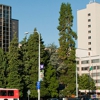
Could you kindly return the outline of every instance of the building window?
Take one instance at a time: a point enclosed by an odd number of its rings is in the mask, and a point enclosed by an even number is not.
[[[97,69],[100,69],[100,66],[97,66]]]
[[[100,73],[91,73],[91,76],[94,77],[100,76]]]
[[[1,96],[7,96],[7,91],[5,90],[1,90],[0,93]]]
[[[8,96],[14,96],[14,90],[8,90]]]
[[[88,36],[88,39],[91,39],[91,36]]]
[[[91,45],[91,42],[88,42],[88,45]]]
[[[91,33],[91,30],[89,30],[88,33]]]
[[[88,64],[89,62],[89,60],[85,60],[80,62],[82,63],[80,64]]]
[[[88,19],[88,22],[91,22],[91,19]]]
[[[88,25],[88,28],[92,27],[90,26],[92,25]]]
[[[76,61],[76,64],[79,64],[79,61]]]
[[[97,69],[96,68],[96,66],[93,66],[93,70]],[[92,62],[92,61],[91,60],[91,62]]]
[[[79,67],[77,67],[77,71],[79,71]]]
[[[81,70],[83,71],[87,71],[88,69],[88,67],[82,67]]]
[[[92,78],[93,77],[96,77],[96,73],[91,73]]]
[[[91,16],[90,12],[89,14],[88,12],[88,16]]]
[[[91,50],[91,48],[88,48],[88,50]]]
[[[99,63],[100,61],[100,59],[95,59],[91,60],[91,63]]]

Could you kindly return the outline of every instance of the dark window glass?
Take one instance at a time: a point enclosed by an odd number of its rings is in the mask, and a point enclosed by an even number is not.
[[[93,69],[96,69],[96,66],[94,66]]]
[[[88,12],[88,16],[91,16],[90,12],[89,14]]]
[[[99,63],[100,61],[99,59],[94,59],[90,61],[93,63]]]
[[[8,96],[14,96],[14,91],[12,90],[8,90]]]
[[[100,69],[100,66],[97,66],[97,69]]]
[[[80,64],[88,64],[89,62],[89,60],[85,60],[80,62],[82,63]]]
[[[7,100],[9,99],[5,99],[3,100]]]
[[[88,19],[88,22],[91,22],[91,19]]]
[[[82,67],[81,70],[85,70],[84,71],[88,70],[88,67]]]
[[[88,45],[91,45],[91,42],[88,42]]]
[[[76,64],[79,64],[79,61],[76,61]]]
[[[1,90],[0,93],[1,96],[7,96],[7,91],[5,90]]]
[[[0,30],[2,30],[2,26],[0,26]]]
[[[91,50],[91,48],[88,48],[88,50]]]
[[[91,36],[88,36],[88,39],[91,39]]]
[[[13,100],[19,100],[15,98],[14,98]]]
[[[0,47],[2,47],[2,42],[0,40]]]
[[[88,27],[91,27],[91,25],[88,25]]]

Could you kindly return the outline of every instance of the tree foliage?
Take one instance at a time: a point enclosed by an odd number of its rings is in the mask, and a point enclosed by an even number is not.
[[[27,65],[25,69],[26,69],[27,74],[26,77],[27,75],[26,79],[26,83],[28,83],[27,86],[29,90],[30,88],[31,94],[29,95],[33,98],[36,98],[37,96],[36,82],[38,81],[38,73],[39,59],[39,34],[41,33],[38,33],[36,28],[35,27],[33,34],[31,34],[27,41],[28,45],[27,43],[27,59],[28,57],[27,61]],[[44,43],[42,40],[41,36],[40,35],[40,64],[44,64],[45,66],[45,49],[44,51],[45,47],[43,43]],[[43,86],[43,82],[41,83],[42,85],[41,90]],[[43,93],[44,96],[43,92],[41,92],[41,93],[41,97]],[[27,71],[28,69],[28,73]],[[45,89],[45,86],[44,87]]]
[[[48,96],[54,97],[58,97],[58,93],[57,89],[59,85],[58,82],[56,74],[56,70],[53,66],[49,64],[45,74],[46,86],[48,92]]]
[[[57,47],[53,42],[51,45],[50,43],[47,47],[47,49],[49,56],[49,61],[52,66],[55,66],[53,67],[57,69],[59,64],[59,60],[58,56]]]
[[[7,83],[7,71],[6,73],[7,69],[7,60],[6,53],[4,53],[4,52],[0,47],[0,86],[1,88],[5,88]]]
[[[66,86],[64,90],[63,91],[64,96],[69,96],[67,95],[75,94],[75,69],[76,65],[75,60],[76,59],[75,56],[75,39],[77,39],[77,37],[76,33],[72,30],[73,22],[73,18],[71,6],[69,3],[65,4],[66,3],[62,3],[61,6],[60,10],[59,25],[57,28],[59,30],[59,34],[60,38],[59,39],[59,43],[60,47],[58,49],[59,58],[61,62],[60,63],[60,70],[61,76],[59,78],[61,83],[62,81],[65,85]]]
[[[18,44],[18,40],[16,36],[16,32],[14,35],[14,37],[10,44],[8,55],[7,58],[8,56],[8,65],[9,65],[7,69],[7,74],[8,72],[7,77],[7,87],[10,88],[16,88],[20,90],[20,96],[22,96],[23,83],[21,83],[22,79],[20,72],[21,67],[21,63],[19,51]]]
[[[22,89],[23,93],[23,97],[26,98],[27,98],[27,95],[28,87],[27,87],[29,83],[29,78],[30,76],[28,74],[28,69],[29,71],[28,67],[28,63],[29,61],[27,52],[28,48],[27,37],[26,35],[25,38],[21,41],[20,45],[21,43],[20,49],[19,47],[20,59],[22,62],[21,68],[21,72],[23,87],[23,91]]]
[[[33,34],[30,35],[29,38],[25,37],[21,43],[21,47],[19,49],[18,46],[18,40],[15,33],[13,39],[10,44],[9,51],[6,55],[1,49],[0,52],[0,71],[1,69],[0,78],[0,87],[15,88],[19,89],[20,91],[20,96],[26,98],[27,96],[27,91],[30,90],[30,98],[36,98],[39,96],[38,95],[36,87],[36,83],[38,80],[38,70],[39,64],[45,65],[44,66],[44,67],[41,71],[40,69],[41,73],[43,70],[44,76],[43,81],[39,82],[41,83],[41,87],[40,91],[41,97],[57,97],[58,95],[61,97],[69,96],[73,94],[75,94],[76,89],[76,79],[75,75],[76,67],[75,46],[75,41],[77,37],[76,33],[72,30],[73,24],[73,18],[71,6],[69,3],[65,4],[66,3],[62,3],[60,9],[59,24],[57,28],[59,32],[59,48],[57,48],[57,46],[53,44],[51,44],[47,47],[45,47],[41,34],[39,33],[38,32],[36,28],[34,29]],[[92,78],[91,78],[87,75],[84,75],[80,76],[78,81],[79,85],[79,89],[95,89],[95,84]],[[39,40],[40,42],[40,64],[39,61]],[[58,86],[63,86],[63,89],[59,89],[62,88]],[[40,41],[39,38],[39,34],[40,36]]]
[[[49,96],[54,97],[58,97],[58,89],[59,85],[58,81],[58,77],[57,72],[58,74],[57,69],[59,64],[57,63],[59,63],[58,60],[57,46],[53,43],[51,44],[49,44],[47,48],[46,46],[47,49],[45,50],[48,52],[49,62],[46,68],[45,69],[45,78],[46,84],[48,95]]]
[[[79,77],[78,82],[79,86],[79,90],[95,90],[96,89],[94,80],[89,76],[91,75],[84,74],[80,76]]]

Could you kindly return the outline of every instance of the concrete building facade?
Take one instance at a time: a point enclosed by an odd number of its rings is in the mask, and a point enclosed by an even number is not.
[[[93,2],[89,4],[88,3],[85,9],[79,10],[77,12],[77,25],[78,29],[77,27],[78,37],[78,48],[89,49],[87,50],[92,50],[92,55],[100,55],[100,37],[99,39],[100,35],[100,4],[95,2]]]
[[[86,8],[81,10],[78,10],[77,13],[77,25],[78,41],[78,49],[76,50],[76,54],[77,68],[79,75],[86,74],[90,74],[91,78],[93,78],[95,82],[95,84],[97,88],[97,89],[100,88],[100,3],[92,2],[88,4],[87,4]],[[93,70],[89,72],[89,68],[91,67],[91,65]],[[98,90],[99,92],[100,92],[100,90]]]

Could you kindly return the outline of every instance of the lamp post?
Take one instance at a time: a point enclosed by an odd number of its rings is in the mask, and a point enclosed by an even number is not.
[[[40,35],[38,31],[36,31],[39,35],[39,41],[38,45],[39,43],[38,50],[38,77],[37,88],[38,96],[38,100],[40,100]],[[31,32],[25,32],[26,35]]]
[[[40,34],[38,32],[39,36],[39,41],[38,54],[38,82],[40,82]],[[38,100],[40,100],[40,89],[38,89]]]

